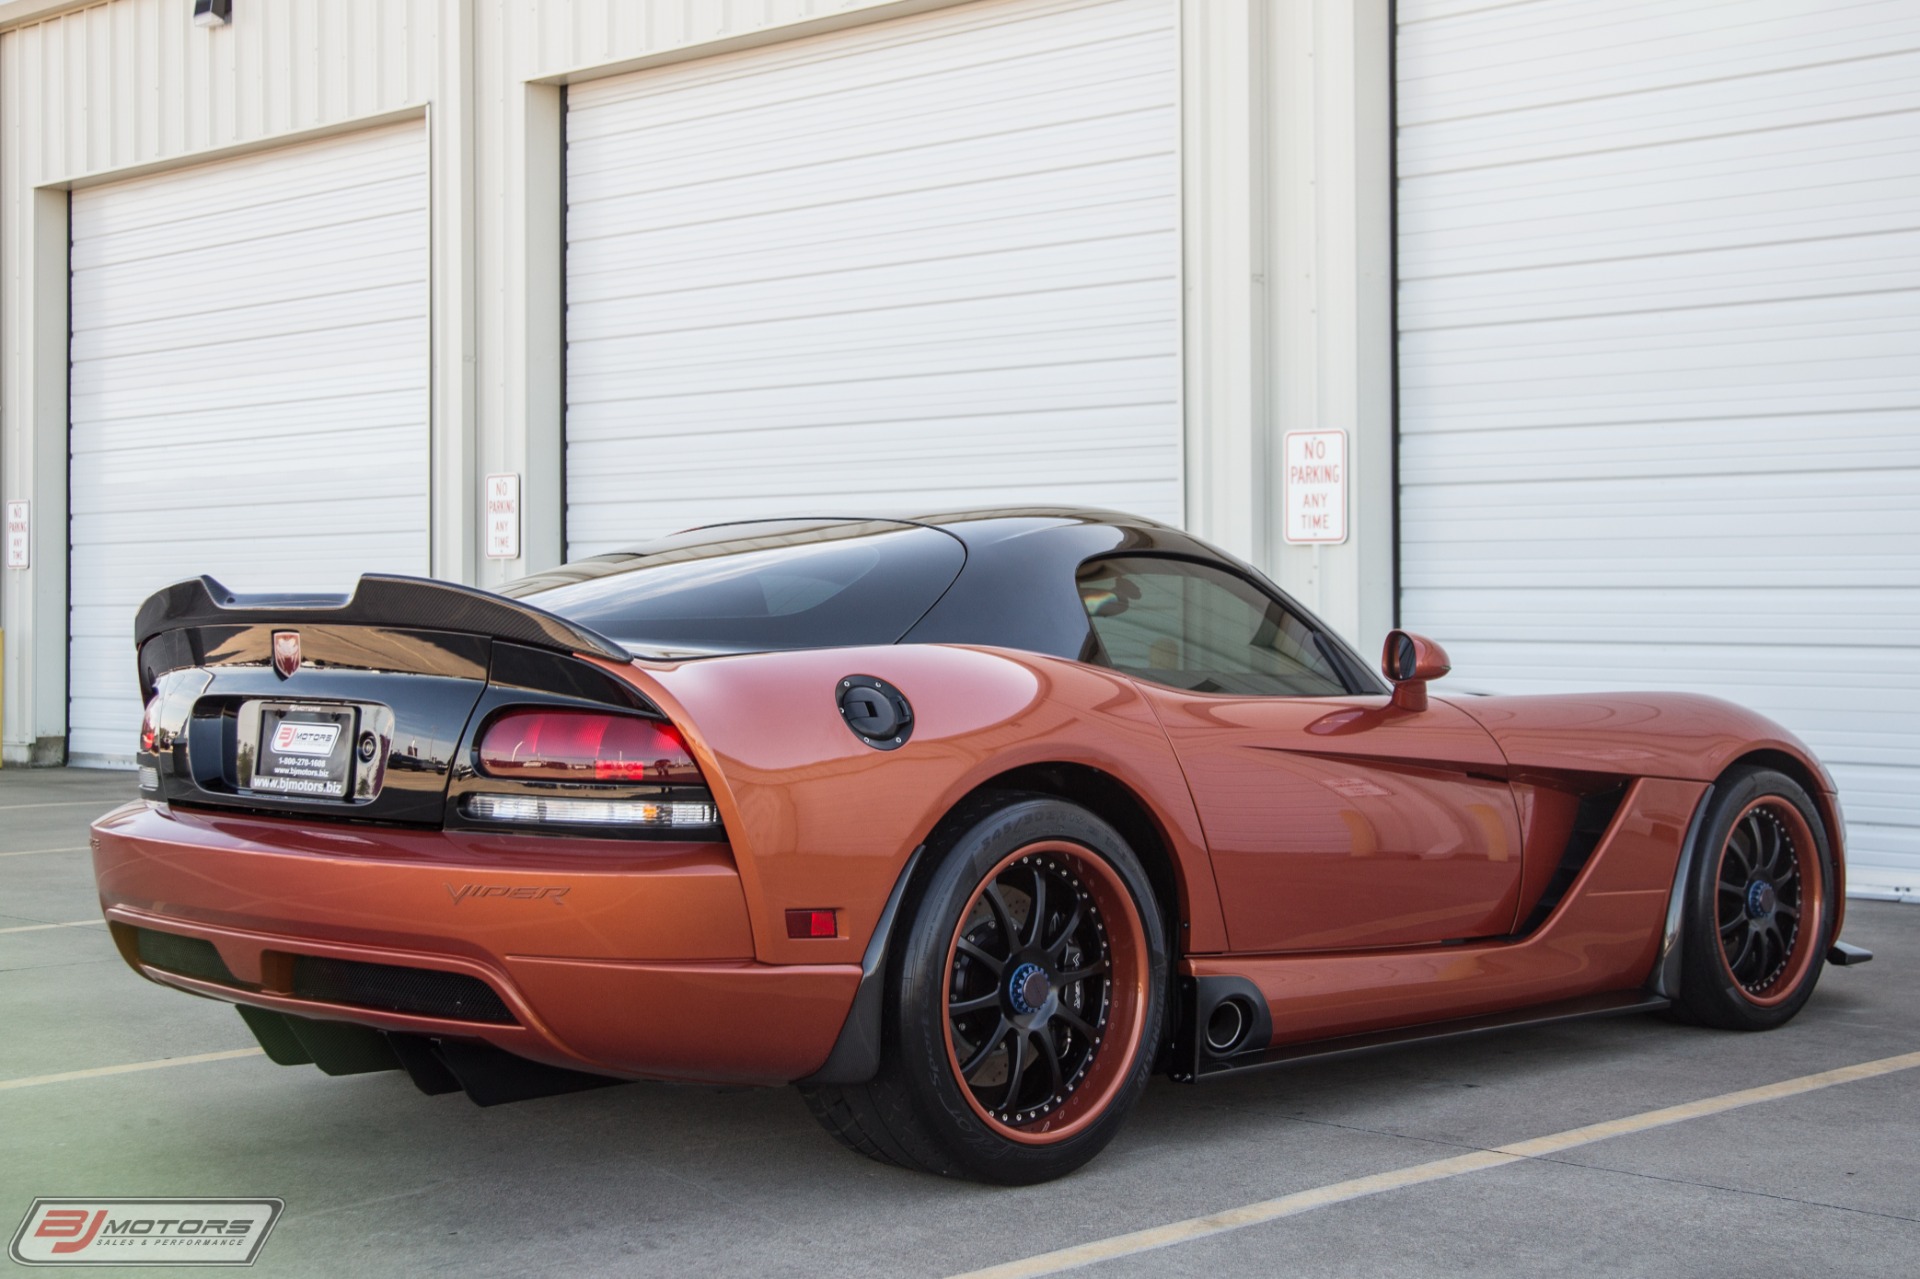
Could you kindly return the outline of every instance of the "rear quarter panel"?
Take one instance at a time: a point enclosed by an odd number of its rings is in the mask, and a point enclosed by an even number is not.
[[[1188,951],[1219,951],[1226,945],[1219,903],[1193,803],[1167,738],[1138,691],[1123,676],[1028,653],[946,645],[903,645],[742,655],[678,663],[603,664],[653,698],[683,730],[716,794],[746,893],[757,957],[771,963],[858,962],[905,862],[947,812],[969,792],[1009,769],[1047,761],[1099,768],[1125,785],[1143,802],[1173,856]],[[890,752],[870,748],[850,733],[837,708],[838,681],[852,675],[875,676],[898,687],[914,708],[913,732],[906,744]],[[832,939],[789,939],[784,910],[829,907],[839,911],[840,935]]]

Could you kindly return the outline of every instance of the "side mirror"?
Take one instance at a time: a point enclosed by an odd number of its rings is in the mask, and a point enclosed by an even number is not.
[[[1386,638],[1382,660],[1382,671],[1394,686],[1392,705],[1406,711],[1425,711],[1428,705],[1426,683],[1447,675],[1451,669],[1449,656],[1438,643],[1416,634],[1402,630],[1393,630]]]

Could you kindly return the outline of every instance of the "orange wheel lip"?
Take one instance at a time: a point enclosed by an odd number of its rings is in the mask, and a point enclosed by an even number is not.
[[[1024,845],[1001,859],[983,876],[963,907],[948,944],[941,989],[943,1040],[953,1080],[973,1113],[996,1134],[1018,1144],[1036,1146],[1059,1144],[1086,1130],[1102,1116],[1125,1085],[1143,1035],[1151,984],[1147,940],[1139,909],[1124,881],[1108,861],[1086,846],[1052,838]],[[952,986],[954,961],[962,931],[989,884],[1020,859],[1048,853],[1072,862],[1106,922],[1111,969],[1109,1031],[1097,1047],[1086,1077],[1061,1109],[1024,1128],[1006,1124],[980,1103],[962,1073],[953,1038],[952,1018],[945,1013],[945,1001]],[[1123,968],[1132,976],[1131,995],[1123,998],[1120,982]]]
[[[1825,916],[1827,887],[1820,871],[1818,846],[1809,822],[1794,804],[1780,796],[1766,795],[1749,802],[1734,819],[1717,857],[1713,879],[1714,901],[1714,946],[1722,970],[1740,996],[1756,1007],[1776,1007],[1791,997],[1813,964],[1816,935]],[[1785,966],[1761,992],[1749,991],[1734,972],[1720,937],[1719,886],[1733,835],[1750,814],[1761,809],[1785,827],[1801,887],[1800,916]]]

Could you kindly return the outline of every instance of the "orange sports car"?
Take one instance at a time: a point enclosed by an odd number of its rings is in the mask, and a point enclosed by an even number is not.
[[[235,1004],[271,1059],[337,1074],[399,1068],[426,1093],[463,1091],[481,1105],[637,1078],[796,1085],[834,1138],[870,1157],[936,1173],[1026,1184],[1076,1169],[1111,1139],[1156,1068],[1182,1081],[1516,1024],[1661,1009],[1713,1026],[1764,1030],[1804,1006],[1824,965],[1870,957],[1841,943],[1843,824],[1832,780],[1803,743],[1765,718],[1709,697],[1664,693],[1446,698],[1428,691],[1449,663],[1436,643],[1399,630],[1386,639],[1382,676],[1257,571],[1175,528],[1108,512],[1051,508],[722,524],[564,566],[497,591],[369,574],[351,596],[237,595],[205,577],[167,587],[139,610],[135,640],[146,709],[138,758],[141,796],[93,825],[94,864],[107,920],[125,960],[155,982]]]

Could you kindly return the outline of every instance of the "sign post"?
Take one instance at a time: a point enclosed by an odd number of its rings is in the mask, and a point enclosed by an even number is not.
[[[520,476],[516,473],[499,473],[486,475],[484,512],[486,556],[491,559],[510,560],[520,558]]]
[[[30,533],[29,502],[22,500],[5,503],[5,566],[10,569],[25,569],[30,567]]]
[[[1343,543],[1347,537],[1347,435],[1344,430],[1294,431],[1284,435],[1284,538],[1287,543],[1317,545]]]

